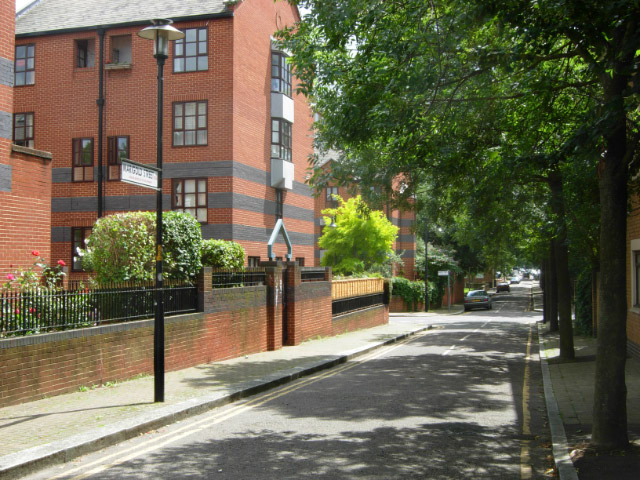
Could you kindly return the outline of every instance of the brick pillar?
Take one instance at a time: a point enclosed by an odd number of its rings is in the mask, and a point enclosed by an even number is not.
[[[266,274],[267,294],[267,350],[276,350],[282,348],[282,326],[283,322],[282,315],[282,306],[284,282],[282,262],[278,261],[274,262],[269,261],[260,263],[260,267],[265,267]]]
[[[323,280],[327,281],[332,282],[332,268],[330,267],[325,267],[325,279]]]
[[[303,340],[303,329],[301,328],[302,316],[302,308],[300,302],[296,302],[296,296],[299,291],[301,283],[301,271],[299,265],[295,262],[288,262],[286,272],[285,287],[287,290],[287,305],[286,309],[287,321],[287,345],[299,345]]]
[[[212,267],[203,267],[197,277],[198,299],[198,312],[210,312],[212,305]]]

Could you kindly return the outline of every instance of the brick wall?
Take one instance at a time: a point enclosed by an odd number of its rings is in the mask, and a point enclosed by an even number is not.
[[[337,335],[351,331],[387,324],[389,320],[389,309],[387,305],[380,305],[334,317],[332,318],[332,335]]]
[[[301,282],[300,270],[297,266],[289,265],[286,271],[286,294],[287,304],[286,308],[287,320],[287,345],[297,345],[312,338],[332,335],[332,312],[331,281]]]
[[[81,386],[85,386],[130,378],[141,373],[153,374],[153,320],[143,320],[130,323],[11,339],[0,340],[0,407],[77,390]],[[214,292],[211,302],[216,305],[215,311],[167,318],[165,331],[166,343],[166,370],[171,371],[267,350],[266,287],[247,287]]]
[[[37,249],[43,257],[51,263],[55,263],[59,258],[52,259],[50,247],[51,218],[50,213],[51,197],[51,159],[43,156],[13,152],[0,163],[9,167],[10,182],[9,189],[0,191],[0,283],[4,282],[7,274],[12,273],[21,268],[32,267],[34,258],[30,253]]]
[[[0,340],[0,407],[74,391],[81,387],[134,377],[139,374],[151,374],[153,370],[153,319],[127,323]],[[282,265],[267,267],[267,285],[241,288],[212,289],[210,272],[200,276],[198,283],[201,294],[199,304],[200,313],[170,317],[165,320],[165,363],[167,372],[201,364],[223,360],[282,347],[282,298],[283,288]],[[329,336],[388,323],[388,307],[378,306],[331,318],[330,281],[300,283],[292,294],[288,310],[291,345],[319,336]]]

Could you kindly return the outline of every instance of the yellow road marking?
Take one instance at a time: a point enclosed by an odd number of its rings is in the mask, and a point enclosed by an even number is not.
[[[298,389],[325,379],[387,354],[422,336],[426,335],[429,331],[424,331],[389,346],[378,349],[374,352],[350,363],[296,382],[295,384],[265,394],[222,412],[217,412],[207,415],[201,419],[178,428],[170,432],[142,442],[136,448],[135,452],[122,457],[122,452],[117,452],[52,477],[51,480],[62,478],[79,471],[94,467],[93,469],[73,477],[69,480],[81,480],[163,447],[169,444],[203,430],[281,397]],[[112,460],[116,460],[111,463],[105,463]]]

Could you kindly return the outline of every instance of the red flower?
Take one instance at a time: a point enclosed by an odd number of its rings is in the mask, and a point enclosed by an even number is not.
[[[62,267],[66,266],[66,263],[61,259],[59,260],[58,260],[57,264],[61,266]]]
[[[34,250],[31,252],[33,256],[39,256],[40,254],[41,253],[37,250]]]
[[[20,310],[18,309],[16,309],[15,312],[15,314],[20,314]]]
[[[31,307],[30,309],[29,307],[29,313],[33,313],[35,312],[35,308]]]

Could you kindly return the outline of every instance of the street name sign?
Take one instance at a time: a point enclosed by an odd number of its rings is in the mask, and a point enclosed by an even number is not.
[[[122,159],[121,166],[121,181],[151,189],[158,190],[158,175],[159,169],[151,166],[142,164],[126,159]]]
[[[447,276],[449,275],[449,271],[438,271],[438,276]]]

